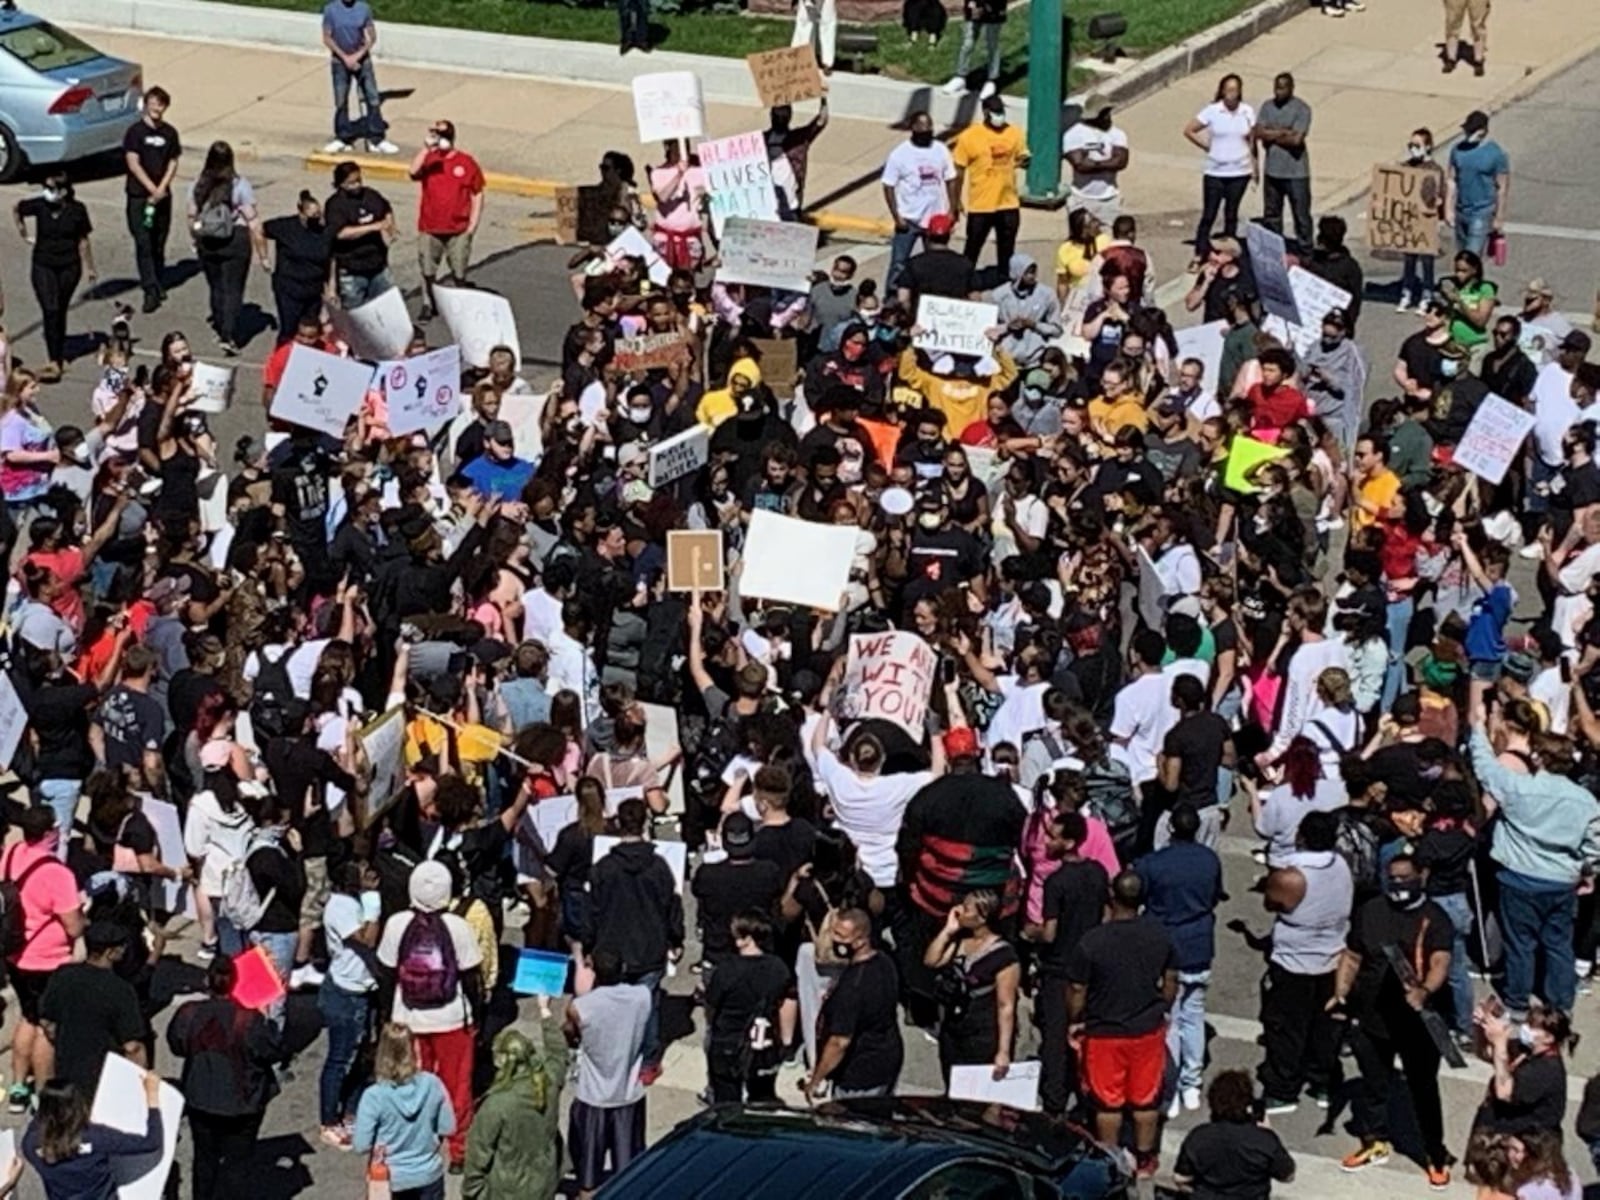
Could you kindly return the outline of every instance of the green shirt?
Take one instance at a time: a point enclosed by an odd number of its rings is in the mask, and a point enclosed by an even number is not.
[[[1400,478],[1403,489],[1425,485],[1431,477],[1433,440],[1424,427],[1417,421],[1406,418],[1390,434],[1388,466]]]
[[[1487,342],[1489,337],[1487,326],[1481,330],[1477,329],[1460,316],[1452,318],[1450,326],[1451,337],[1458,345],[1469,349]],[[1497,286],[1486,280],[1470,286],[1458,289],[1459,300],[1465,304],[1474,304],[1485,299],[1491,299],[1497,296]]]

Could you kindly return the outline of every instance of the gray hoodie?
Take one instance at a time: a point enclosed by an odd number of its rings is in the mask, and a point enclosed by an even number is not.
[[[1317,416],[1325,422],[1336,437],[1348,461],[1359,429],[1367,367],[1364,357],[1353,339],[1345,336],[1333,350],[1326,349],[1320,339],[1314,342],[1303,357],[1302,370],[1306,394]],[[1314,378],[1310,370],[1315,366],[1321,374]]]
[[[1037,283],[1026,293],[1019,291],[1019,282],[1027,271],[1037,265],[1033,257],[1018,252],[1012,256],[1009,265],[1010,284],[995,289],[990,296],[998,310],[998,324],[1008,329],[996,344],[1008,353],[1021,369],[1036,365],[1046,347],[1063,333],[1059,302],[1052,288]],[[1017,330],[1009,329],[1010,322],[1018,317],[1032,319],[1033,327]]]

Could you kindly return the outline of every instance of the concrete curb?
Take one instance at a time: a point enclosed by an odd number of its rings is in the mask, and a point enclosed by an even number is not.
[[[1263,0],[1242,13],[1148,57],[1122,74],[1096,85],[1096,89],[1120,106],[1127,106],[1218,61],[1291,18],[1311,11],[1309,0]]]

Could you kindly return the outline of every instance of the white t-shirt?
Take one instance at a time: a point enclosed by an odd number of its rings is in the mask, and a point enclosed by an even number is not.
[[[1532,699],[1545,705],[1550,715],[1550,732],[1562,735],[1567,734],[1570,718],[1571,686],[1562,680],[1561,669],[1558,665],[1541,670],[1529,683],[1529,694]]]
[[[323,921],[330,958],[328,977],[338,987],[347,993],[358,994],[373,990],[377,986],[375,981],[360,957],[346,946],[346,940],[366,923],[360,898],[341,893],[334,893],[329,897],[324,914]]]
[[[449,1032],[470,1025],[470,1006],[458,983],[456,996],[452,1001],[437,1009],[412,1010],[405,1006],[399,986],[395,988],[391,1019],[418,1034]],[[463,918],[446,912],[443,919],[454,949],[459,971],[464,972],[482,965],[482,954],[476,936]],[[392,969],[398,966],[402,938],[414,915],[410,909],[391,916],[384,927],[377,951],[379,961]]]
[[[893,149],[886,160],[881,179],[883,186],[893,188],[899,217],[915,225],[923,225],[933,215],[950,212],[947,183],[955,178],[955,167],[948,148],[937,140],[930,147],[919,147],[906,140]]]
[[[1578,420],[1580,410],[1570,394],[1574,375],[1552,361],[1540,368],[1532,393],[1536,418],[1533,432],[1539,455],[1547,466],[1558,467],[1564,463],[1562,444],[1564,435]]]
[[[1591,615],[1593,606],[1587,595],[1588,584],[1600,570],[1600,543],[1586,547],[1565,562],[1558,572],[1558,582],[1562,591],[1555,599],[1552,611],[1552,627],[1568,651],[1576,651],[1578,647],[1577,633],[1580,627]]]
[[[1309,722],[1331,711],[1316,694],[1316,683],[1322,672],[1334,666],[1349,671],[1348,648],[1342,640],[1325,639],[1303,642],[1295,651],[1289,663],[1284,685],[1284,698],[1278,729],[1268,752],[1271,759],[1281,755],[1295,736],[1306,733]]]
[[[524,629],[526,638],[539,641],[547,646],[552,636],[562,630],[561,612],[562,602],[551,595],[542,586],[524,593]]]
[[[898,878],[898,863],[895,846],[905,810],[914,794],[933,779],[930,771],[875,776],[864,779],[842,763],[832,751],[825,748],[817,756],[817,778],[828,791],[836,822],[857,847],[860,865],[879,887],[892,887]]]
[[[997,679],[1003,699],[992,718],[984,739],[986,746],[991,748],[1005,741],[1021,753],[1024,736],[1048,724],[1042,704],[1044,694],[1051,685],[1047,680],[1032,684],[1022,684],[1018,676],[1006,675]]]
[[[1157,756],[1167,733],[1176,722],[1178,715],[1170,700],[1171,678],[1160,672],[1143,675],[1123,686],[1116,695],[1110,732],[1114,738],[1123,739],[1110,746],[1109,755],[1128,766],[1132,782],[1136,785],[1155,779],[1158,773]]]
[[[1202,572],[1197,552],[1189,543],[1178,542],[1163,550],[1154,565],[1162,586],[1164,603],[1169,609],[1174,601],[1198,595],[1202,581]]]
[[[1091,163],[1108,161],[1116,149],[1127,149],[1129,144],[1125,132],[1113,125],[1108,131],[1081,121],[1066,130],[1062,140],[1062,153],[1064,157],[1072,151],[1085,151]],[[1108,200],[1119,195],[1117,171],[1078,170],[1074,167],[1071,188],[1085,199]]]
[[[1196,118],[1211,134],[1211,143],[1206,155],[1204,173],[1209,176],[1232,177],[1248,176],[1251,172],[1250,135],[1256,121],[1255,112],[1250,105],[1241,101],[1235,109],[1230,110],[1219,100],[1201,109]]]

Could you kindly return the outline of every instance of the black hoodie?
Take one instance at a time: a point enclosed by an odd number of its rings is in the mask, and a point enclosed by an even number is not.
[[[675,879],[665,860],[645,841],[622,841],[594,865],[590,873],[591,910],[582,942],[590,952],[607,951],[619,956],[625,977],[634,978],[648,972],[664,970],[669,950],[682,947],[684,940],[684,911]]]

